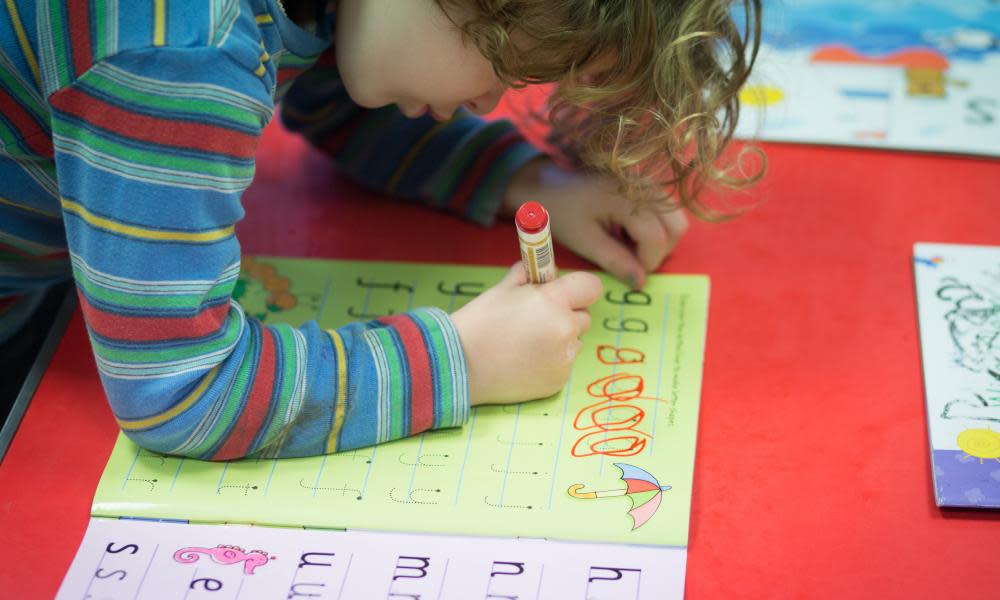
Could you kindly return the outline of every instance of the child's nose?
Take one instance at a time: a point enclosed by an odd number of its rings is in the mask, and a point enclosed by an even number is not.
[[[472,113],[482,116],[492,112],[496,107],[503,95],[503,91],[493,91],[466,102],[465,107]]]

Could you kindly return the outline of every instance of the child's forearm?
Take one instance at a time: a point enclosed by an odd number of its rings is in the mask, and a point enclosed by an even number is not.
[[[267,326],[245,313],[231,297],[240,276],[240,248],[233,225],[243,215],[239,196],[250,183],[260,128],[269,118],[269,98],[251,98],[252,89],[219,94],[219,85],[185,80],[183,74],[211,72],[235,82],[246,71],[223,53],[205,52],[202,66],[184,49],[150,49],[146,57],[138,53],[106,60],[51,96],[56,168],[68,242],[83,309],[107,396],[121,428],[140,445],[156,451],[205,459],[231,459],[249,455],[294,456],[317,454],[386,441],[434,427],[462,424],[468,411],[464,361],[449,320],[436,313],[418,312],[349,326],[331,334],[310,323],[298,330],[287,325]],[[383,382],[405,379],[402,373],[434,384],[420,391]],[[188,97],[180,114],[161,110],[175,102],[178,94]],[[244,108],[256,107],[257,113],[232,109],[229,99],[240,93]],[[452,384],[442,385],[433,378],[448,376]],[[185,68],[165,68],[173,58]],[[148,63],[159,66],[156,74],[144,70]],[[451,340],[437,345],[423,340]]]

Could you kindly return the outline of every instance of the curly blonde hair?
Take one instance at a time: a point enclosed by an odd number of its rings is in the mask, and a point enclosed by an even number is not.
[[[732,136],[740,111],[739,90],[747,80],[758,51],[761,28],[761,1],[750,0],[732,1],[722,0],[435,0],[493,65],[499,78],[512,87],[543,83],[557,84],[549,100],[548,120],[559,152],[580,166],[610,175],[635,206],[684,207],[705,220],[720,220],[740,211],[711,208],[702,202],[700,193],[708,183],[731,189],[743,189],[761,178],[767,163],[760,149],[749,145],[725,162],[722,155]],[[755,161],[742,160],[748,151],[759,158]],[[664,193],[674,198],[664,205]]]

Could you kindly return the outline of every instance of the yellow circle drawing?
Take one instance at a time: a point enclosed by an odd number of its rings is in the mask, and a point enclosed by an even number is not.
[[[1000,433],[992,431],[988,429],[967,429],[958,434],[957,440],[957,444],[966,454],[980,459],[980,463],[985,459],[993,459],[1000,462]]]
[[[784,93],[780,88],[766,85],[747,85],[740,90],[739,97],[741,102],[748,106],[769,106],[778,103],[784,99]]]

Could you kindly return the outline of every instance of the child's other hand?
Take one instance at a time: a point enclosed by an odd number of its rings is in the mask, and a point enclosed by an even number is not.
[[[581,346],[579,338],[590,326],[591,318],[586,309],[602,295],[603,287],[599,279],[591,273],[579,272],[570,273],[546,284],[528,285],[523,265],[519,262],[514,265],[500,282],[454,313],[452,317],[463,346],[467,359],[471,404],[504,404],[546,397],[559,391],[567,380],[571,366]]]
[[[512,215],[523,202],[531,200],[541,203],[551,215],[550,225],[553,236],[563,245],[634,288],[644,285],[646,273],[655,271],[674,248],[689,226],[681,210],[657,211],[646,208],[633,213],[628,201],[617,192],[609,181],[596,174],[570,171],[557,166],[550,158],[542,157],[526,164],[514,177],[506,193],[502,209],[503,215]],[[615,235],[616,230],[624,231],[635,245],[630,244]]]

